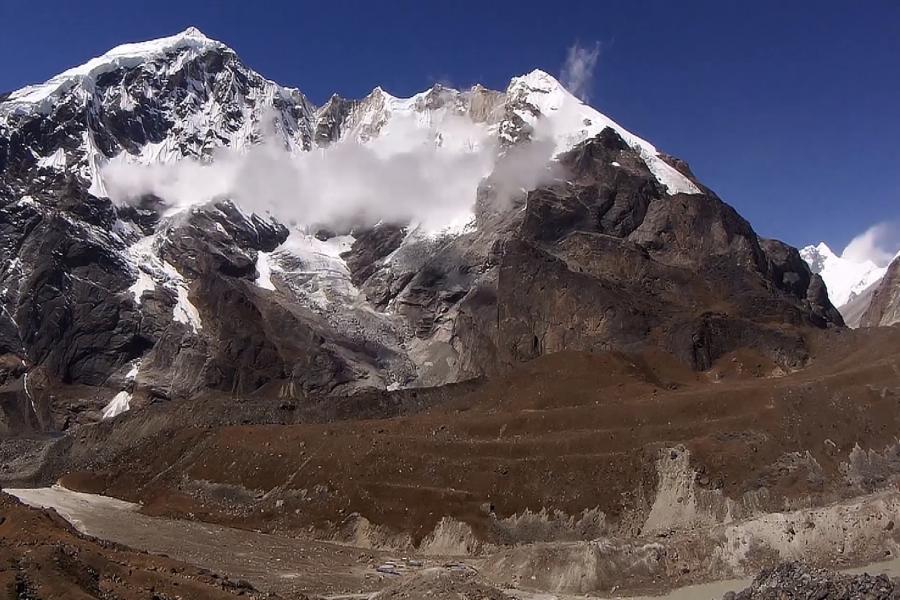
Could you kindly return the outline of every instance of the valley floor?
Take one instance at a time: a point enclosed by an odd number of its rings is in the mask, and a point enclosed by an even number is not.
[[[346,593],[351,590],[361,593],[376,591],[379,587],[375,567],[387,558],[379,553],[320,542],[270,535],[199,522],[147,516],[139,512],[139,505],[104,496],[72,491],[59,486],[48,488],[3,490],[31,506],[53,509],[84,534],[175,559],[233,577],[250,581],[261,588],[287,597],[313,592],[324,595]]]
[[[483,587],[483,591],[519,600],[568,600],[574,598],[629,598],[633,600],[716,600],[728,592],[740,590],[750,584],[750,578],[732,579],[681,587],[661,595],[621,596],[614,594],[599,596],[573,596],[506,588],[502,592],[484,583],[473,583],[492,558],[421,556],[394,557],[388,553],[313,540],[265,534],[211,524],[142,515],[139,505],[104,496],[76,492],[57,485],[50,488],[10,489],[3,490],[31,507],[53,509],[84,534],[170,558],[221,574],[238,581],[246,580],[263,592],[271,592],[287,598],[301,597],[305,594],[334,600],[356,598],[392,598],[398,592],[415,590],[421,586],[435,586],[434,592],[449,591],[465,585]],[[892,577],[900,576],[900,558],[842,571],[848,573],[885,574]]]
[[[61,487],[15,491],[27,503],[52,507],[89,534],[241,579],[285,597],[412,597],[451,598],[463,587],[476,597],[503,600],[513,593],[524,599],[630,596],[715,597],[746,584],[742,578],[789,560],[840,570],[900,557],[900,338],[898,327],[877,330],[810,332],[811,356],[807,367],[786,373],[750,351],[728,354],[707,372],[696,373],[659,354],[557,353],[531,361],[496,379],[459,386],[337,398],[277,400],[269,397],[206,396],[184,402],[158,403],[54,438],[0,440],[0,482],[11,488],[46,486],[58,481]],[[725,579],[712,587],[677,589]]]

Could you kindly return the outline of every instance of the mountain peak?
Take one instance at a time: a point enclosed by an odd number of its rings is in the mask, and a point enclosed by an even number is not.
[[[385,90],[382,86],[378,85],[372,91],[367,98],[381,98],[385,101],[389,101],[398,99],[397,97],[391,94]]]
[[[176,34],[141,42],[123,44],[115,47],[99,57],[88,62],[87,65],[100,60],[110,60],[121,57],[154,57],[167,52],[184,48],[216,48],[223,49],[228,47],[223,43],[208,37],[195,27],[191,26]]]
[[[189,37],[198,38],[206,40],[210,39],[197,28],[191,25],[178,35],[182,37]]]
[[[508,89],[511,90],[518,88],[524,88],[545,93],[550,93],[559,90],[565,89],[558,80],[547,72],[540,69],[535,69],[530,72],[521,76],[512,78]]]
[[[886,269],[877,265],[869,260],[859,261],[834,253],[824,241],[814,245],[809,245],[800,250],[800,255],[808,264],[812,272],[820,275],[825,282],[830,300],[837,307],[842,307],[870,286],[881,279]]]
[[[833,251],[830,248],[825,242],[820,242],[816,247],[819,252],[823,254],[830,255],[834,255]]]
[[[195,27],[189,27],[180,33],[170,36],[142,42],[121,44],[83,64],[69,69],[53,77],[42,84],[30,85],[11,93],[2,106],[6,113],[24,109],[45,112],[56,97],[80,84],[90,87],[99,75],[125,67],[133,67],[158,58],[172,52],[185,49],[201,52],[213,49],[228,50],[228,46],[206,36]]]
[[[837,256],[825,242],[821,242],[815,245],[808,245],[801,250],[801,253],[812,256],[817,255],[824,259],[825,258],[831,258]]]

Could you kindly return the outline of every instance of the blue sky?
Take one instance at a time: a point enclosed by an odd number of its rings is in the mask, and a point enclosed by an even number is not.
[[[779,2],[694,1],[476,2],[361,2],[133,0],[129,2],[19,2],[0,0],[0,90],[10,90],[47,78],[121,43],[169,35],[192,25],[233,47],[249,66],[280,83],[298,87],[319,104],[333,92],[360,98],[378,84],[396,95],[409,95],[440,81],[460,87],[478,82],[502,90],[511,77],[538,67],[558,74],[570,45],[600,43],[601,52],[590,94],[592,104],[627,128],[689,162],[697,175],[743,214],[760,234],[799,245],[824,240],[837,251],[873,224],[890,221],[888,245],[900,244],[900,4],[895,0]]]

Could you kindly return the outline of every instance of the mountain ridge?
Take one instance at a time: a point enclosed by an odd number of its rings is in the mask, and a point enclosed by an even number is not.
[[[792,247],[757,236],[748,222],[698,181],[684,162],[669,156],[571,95],[552,76],[539,70],[512,80],[505,93],[478,86],[462,91],[437,86],[403,100],[378,89],[357,102],[334,97],[318,109],[297,90],[280,87],[246,66],[228,47],[189,29],[179,36],[115,51],[127,61],[88,78],[76,67],[74,84],[58,87],[30,108],[21,102],[34,88],[0,104],[0,247],[9,265],[0,275],[0,347],[17,366],[2,374],[16,427],[54,428],[162,400],[190,397],[207,389],[233,394],[270,393],[283,398],[446,383],[501,372],[517,362],[560,350],[664,348],[699,370],[741,345],[755,345],[783,369],[801,365],[808,355],[799,328],[842,325],[821,284]],[[320,187],[298,188],[310,196],[302,210],[333,208],[348,197],[344,185],[368,221],[318,222],[301,211],[282,215],[282,193],[306,182],[247,170],[270,152],[292,169],[309,164],[305,177],[332,165]],[[225,175],[244,185],[198,196],[194,188],[140,187],[142,179],[174,165],[188,165],[183,182],[220,183]],[[109,166],[125,169],[140,185],[123,199],[109,199]],[[241,190],[257,199],[274,188],[278,192],[262,210],[242,208]],[[221,151],[236,152],[236,170],[220,172]],[[415,216],[422,208],[442,210],[432,224]],[[394,205],[395,213],[379,219],[379,211]]]

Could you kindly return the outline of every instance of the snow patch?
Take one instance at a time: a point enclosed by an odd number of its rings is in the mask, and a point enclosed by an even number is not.
[[[132,295],[136,304],[140,306],[142,299],[143,292],[155,289],[156,284],[151,276],[146,273],[139,267],[137,271],[137,279],[133,285],[128,288]]]
[[[139,372],[140,364],[140,360],[133,363],[130,369],[125,376],[128,381],[133,381],[136,377]]]
[[[173,320],[189,325],[195,333],[203,328],[198,309],[190,302],[188,295],[188,283],[181,275],[174,266],[160,258],[156,249],[156,245],[158,233],[142,238],[127,249],[134,269],[138,274],[136,282],[129,289],[133,295],[137,304],[140,304],[140,298],[145,290],[154,288],[157,284],[174,292],[176,296],[176,303],[173,309]]]
[[[301,229],[292,229],[286,241],[268,256],[272,266],[282,273],[288,285],[298,292],[298,297],[309,301],[310,307],[319,310],[326,310],[335,302],[345,305],[351,305],[362,295],[352,282],[349,268],[340,254],[350,250],[354,239],[351,235],[335,236],[323,241]]]
[[[173,320],[190,326],[196,334],[202,328],[202,324],[198,309],[190,302],[187,283],[174,266],[163,260],[163,269],[170,279],[174,284],[176,295],[176,304],[173,309]]]
[[[64,149],[61,147],[47,157],[38,158],[37,165],[42,168],[57,169],[64,169],[66,166],[66,155]]]
[[[28,377],[29,373],[25,373],[23,380],[23,386],[26,396],[29,400],[34,414],[37,418],[37,411],[35,402],[33,397],[29,389],[28,384]]]
[[[126,391],[121,391],[115,395],[111,401],[104,407],[102,414],[102,419],[107,419],[115,417],[129,410],[130,406],[131,394]]]
[[[271,279],[271,274],[272,268],[269,261],[270,254],[265,252],[257,252],[257,258],[256,267],[258,274],[256,281],[256,285],[263,289],[272,290],[276,289]]]

